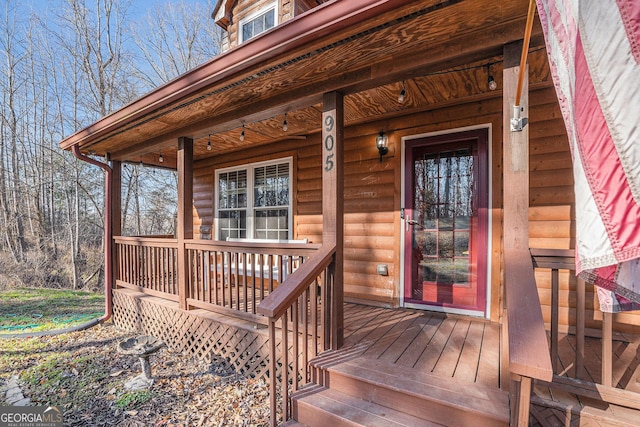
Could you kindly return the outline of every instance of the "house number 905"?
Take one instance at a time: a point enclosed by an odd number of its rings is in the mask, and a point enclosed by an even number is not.
[[[333,152],[335,141],[333,133],[331,133],[334,129],[335,119],[333,113],[329,113],[325,118],[324,122],[325,126],[325,131],[327,134],[324,139],[324,146],[326,150],[325,165],[325,171],[329,172],[333,169],[334,165],[334,161],[332,160],[334,156]]]

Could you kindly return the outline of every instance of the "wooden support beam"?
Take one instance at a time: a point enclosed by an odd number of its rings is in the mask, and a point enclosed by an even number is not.
[[[178,182],[177,223],[176,232],[176,237],[178,241],[177,261],[178,275],[178,285],[179,305],[181,309],[188,310],[187,299],[189,297],[187,288],[188,282],[187,278],[188,266],[187,252],[185,246],[185,240],[193,238],[193,139],[181,136],[178,140],[177,160]]]
[[[331,92],[324,95],[323,100],[322,131],[322,167],[323,245],[335,244],[336,250],[333,268],[330,268],[333,283],[330,301],[331,306],[329,328],[329,347],[336,350],[343,345],[344,325],[343,302],[344,298],[343,283],[344,271],[343,252],[344,230],[344,108],[343,95],[337,92]]]

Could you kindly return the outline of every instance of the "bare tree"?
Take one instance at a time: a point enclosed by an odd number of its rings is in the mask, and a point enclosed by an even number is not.
[[[151,87],[155,87],[165,83],[207,61],[220,53],[222,44],[222,30],[214,24],[209,13],[213,9],[214,3],[210,1],[206,4],[182,1],[178,2],[174,1],[156,5],[149,11],[142,21],[136,23],[133,32],[135,42],[142,56],[139,62],[139,76]]]

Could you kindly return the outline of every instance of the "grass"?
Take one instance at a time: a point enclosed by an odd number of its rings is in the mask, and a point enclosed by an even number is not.
[[[151,391],[147,390],[138,391],[126,392],[119,397],[115,400],[115,406],[119,408],[124,410],[128,410],[133,409],[143,404],[148,402],[153,396]]]
[[[80,324],[102,315],[104,307],[104,295],[79,291],[50,289],[19,288],[0,292],[0,334],[9,334],[25,332],[34,332],[60,329]]]

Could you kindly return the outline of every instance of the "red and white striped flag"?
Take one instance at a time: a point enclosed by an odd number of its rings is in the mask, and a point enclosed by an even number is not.
[[[545,38],[553,78],[572,150],[575,187],[577,272],[581,277],[597,286],[601,310],[611,312],[640,309],[640,0],[536,0]]]

